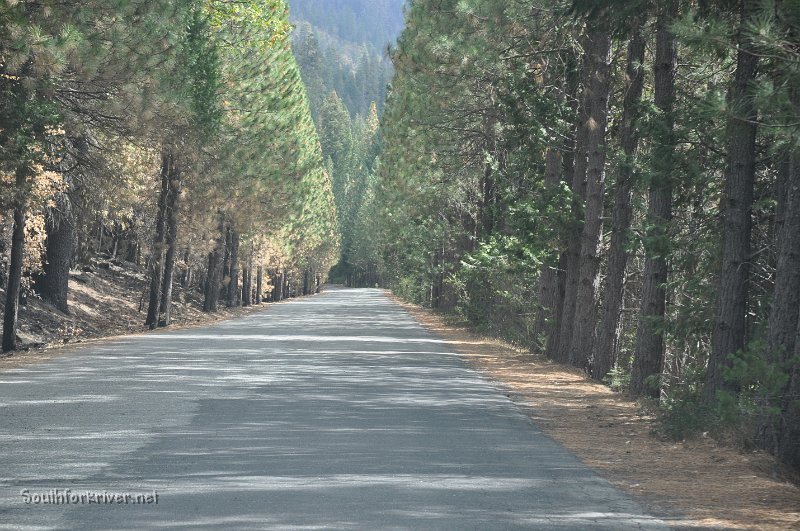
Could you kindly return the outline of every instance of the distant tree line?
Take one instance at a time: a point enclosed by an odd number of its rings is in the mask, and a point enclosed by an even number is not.
[[[394,70],[386,52],[402,30],[402,0],[374,2],[328,0],[311,2],[291,0],[290,7],[295,30],[292,37],[292,45],[310,101],[311,109],[321,140],[327,170],[332,178],[342,244],[339,262],[331,272],[331,281],[352,285],[359,283],[377,284],[380,274],[371,262],[365,262],[354,254],[359,212],[373,180],[381,145],[378,122]],[[341,23],[349,20],[357,20],[356,26]]]
[[[404,27],[403,12],[404,0],[289,0],[293,20],[303,20],[324,31],[344,43],[367,44],[376,49],[382,50],[398,36]]]

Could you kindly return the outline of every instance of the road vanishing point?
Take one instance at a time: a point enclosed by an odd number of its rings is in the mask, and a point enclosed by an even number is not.
[[[240,529],[425,529],[462,530],[524,529],[589,530],[668,529],[663,522],[646,514],[636,502],[581,463],[574,455],[544,435],[502,388],[466,364],[453,348],[425,329],[380,290],[328,289],[321,295],[280,304],[239,319],[204,327],[125,337],[75,349],[69,353],[23,366],[0,368],[0,528],[18,530],[69,529]]]

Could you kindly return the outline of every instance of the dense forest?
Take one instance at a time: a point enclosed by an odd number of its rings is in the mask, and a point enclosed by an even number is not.
[[[237,2],[194,0],[7,2],[0,3],[0,177],[2,205],[0,253],[4,260],[0,284],[5,291],[3,351],[15,350],[19,302],[38,296],[63,312],[70,312],[69,271],[101,259],[145,266],[149,279],[142,318],[150,328],[169,325],[174,285],[204,293],[204,311],[215,312],[220,304],[238,307],[315,291],[339,256],[339,238],[331,178],[327,172],[305,90],[291,48],[287,5],[281,0],[257,0]]]
[[[406,0],[290,0],[292,19],[305,21],[342,42],[359,45],[366,44],[375,49],[381,50],[394,41],[403,29],[404,23],[402,7]]]
[[[384,284],[405,298],[462,316],[476,327],[579,368],[621,390],[654,400],[663,415],[665,434],[678,438],[701,432],[730,433],[770,451],[794,466],[800,465],[800,40],[800,3],[781,1],[704,1],[416,0],[406,10],[406,28],[391,55],[396,71],[380,130],[382,151],[359,205],[346,218],[354,230],[346,246],[354,285]]]
[[[777,0],[441,0],[328,1],[284,0],[70,0],[58,2],[1,2],[0,7],[0,282],[4,299],[3,352],[16,349],[19,305],[36,296],[60,312],[70,312],[70,271],[104,261],[141,267],[149,280],[141,304],[142,322],[151,328],[169,325],[176,286],[202,295],[206,312],[314,293],[326,279],[355,286],[385,286],[406,299],[458,316],[483,331],[573,366],[658,410],[665,434],[676,439],[707,431],[765,449],[794,467],[800,467],[800,3]]]
[[[386,51],[398,37],[403,25],[403,0],[386,0],[377,2],[329,0],[313,2],[290,0],[290,19],[295,26],[292,39],[293,48],[308,95],[320,138],[327,169],[332,178],[336,201],[337,216],[340,222],[341,254],[339,262],[331,275],[333,281],[343,283],[364,280],[366,275],[352,263],[356,218],[374,176],[377,158],[381,150],[378,121],[383,109],[393,69]],[[374,278],[375,268],[368,268]]]

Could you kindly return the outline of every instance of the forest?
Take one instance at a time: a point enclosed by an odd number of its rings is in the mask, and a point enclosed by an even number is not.
[[[139,0],[32,2],[1,0],[0,13],[0,285],[3,295],[3,352],[17,350],[20,306],[34,297],[65,313],[71,312],[70,271],[116,262],[146,271],[140,321],[149,329],[170,326],[177,289],[199,295],[205,313],[317,292],[326,281],[357,287],[387,287],[400,297],[453,316],[481,331],[575,368],[656,410],[665,436],[678,440],[705,433],[767,452],[800,469],[800,3],[784,0],[387,0],[382,2],[279,0]]]
[[[309,2],[292,0],[290,20],[295,24],[292,39],[293,50],[308,94],[312,115],[315,119],[327,170],[332,179],[341,236],[341,251],[338,264],[331,272],[331,282],[352,284],[361,273],[351,262],[356,218],[375,172],[375,165],[382,149],[378,127],[393,72],[391,61],[385,51],[394,43],[402,28],[404,0],[376,2],[342,2],[338,0]],[[359,23],[355,32],[350,28],[357,12]]]
[[[390,54],[395,70],[379,133],[380,154],[363,181],[357,202],[340,196],[348,283],[363,286],[385,285],[404,298],[460,317],[476,328],[585,371],[594,378],[648,402],[658,410],[665,434],[678,440],[705,432],[769,451],[796,468],[800,463],[800,58],[800,3],[777,0],[602,0],[414,0],[406,9],[406,27]]]
[[[37,296],[65,314],[70,311],[70,270],[96,267],[98,259],[145,268],[149,285],[142,299],[143,322],[151,329],[170,325],[175,286],[201,294],[205,312],[316,292],[339,255],[339,236],[332,182],[325,165],[307,95],[291,47],[287,5],[281,0],[252,0],[233,3],[221,0],[164,0],[0,2],[0,205],[2,273],[0,283],[5,292],[2,351],[18,348],[17,328],[20,303]]]

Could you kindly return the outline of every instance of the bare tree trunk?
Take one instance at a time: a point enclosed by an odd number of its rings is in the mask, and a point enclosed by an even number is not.
[[[192,267],[190,266],[191,248],[192,250],[191,240],[183,252],[183,260],[186,267],[181,276],[181,285],[184,289],[188,289],[192,283],[193,277]]]
[[[5,239],[3,236],[4,227],[0,226],[0,289],[5,289],[7,280],[7,268],[6,257],[7,247]]]
[[[170,185],[166,216],[167,220],[166,252],[162,286],[162,293],[160,305],[160,315],[159,326],[166,327],[170,325],[174,270],[177,251],[178,214],[182,184],[182,175],[173,158],[173,162],[171,166]]]
[[[261,305],[263,301],[263,266],[259,265],[257,268],[256,284],[255,305]]]
[[[641,23],[638,19],[634,24],[633,34],[629,42],[627,53],[626,86],[620,135],[620,142],[625,158],[617,174],[611,238],[601,319],[593,349],[591,372],[593,378],[601,380],[608,374],[614,365],[618,353],[621,328],[622,305],[624,299],[626,274],[628,259],[627,245],[632,217],[632,208],[631,204],[635,165],[639,142],[637,124],[641,111],[641,102],[645,77],[644,61],[646,44],[641,31]]]
[[[285,273],[280,273],[277,277],[278,282],[276,284],[276,296],[275,301],[279,302],[283,301],[286,297],[285,293],[286,283]]]
[[[242,293],[241,298],[243,307],[247,307],[251,305],[252,296],[251,291],[251,271],[250,264],[249,260],[243,264],[242,275]]]
[[[20,196],[15,202],[15,206],[13,214],[13,224],[12,241],[4,315],[2,350],[6,352],[12,351],[17,348],[16,332],[23,266],[26,218],[26,205]],[[15,183],[20,195],[26,184],[26,170],[19,168],[16,173]]]
[[[216,312],[218,308],[218,302],[220,294],[220,288],[222,277],[222,271],[220,266],[220,262],[226,246],[226,226],[222,217],[219,224],[218,235],[215,247],[208,257],[208,268],[205,293],[204,308],[204,312]]]
[[[739,46],[734,84],[731,90],[730,101],[732,112],[728,125],[728,159],[724,203],[725,207],[722,261],[716,319],[712,337],[712,352],[709,360],[704,398],[707,403],[715,401],[719,390],[732,390],[731,385],[725,381],[724,372],[731,364],[730,356],[743,349],[746,343],[746,318],[750,271],[751,237],[756,157],[757,110],[753,100],[752,91],[757,72],[759,59],[754,46],[745,35],[746,27],[754,17],[757,2],[750,0],[740,0],[741,16]]]
[[[158,323],[158,311],[160,306],[161,288],[163,273],[163,258],[166,233],[165,227],[166,219],[167,196],[169,195],[169,178],[171,171],[171,156],[165,152],[162,156],[162,162],[160,175],[161,179],[161,187],[152,252],[150,279],[149,302],[145,325],[154,330]]]
[[[69,313],[68,302],[70,268],[74,252],[75,232],[74,219],[72,213],[72,207],[69,197],[65,194],[58,195],[56,208],[48,209],[45,224],[47,236],[45,252],[45,261],[42,274],[35,277],[35,289],[43,299],[65,313]]]
[[[666,285],[668,278],[668,259],[671,247],[669,226],[672,220],[673,211],[674,135],[674,123],[675,79],[677,67],[677,54],[676,39],[670,27],[678,15],[677,0],[670,0],[663,5],[658,12],[655,75],[655,102],[662,116],[661,132],[655,146],[653,174],[649,195],[648,224],[651,228],[645,240],[645,261],[641,302],[630,388],[634,394],[656,397],[660,394],[660,384],[653,382],[652,378],[660,376],[663,369],[664,357],[664,332],[666,304]]]
[[[232,224],[231,231],[230,264],[230,281],[227,294],[227,307],[235,307],[240,305],[240,295],[238,285],[238,281],[240,272],[239,257],[239,252],[240,236],[238,231]]]
[[[606,135],[611,84],[611,37],[607,27],[598,27],[592,31],[591,51],[593,66],[593,75],[590,81],[590,111],[588,140],[587,181],[587,191],[585,217],[581,239],[580,270],[577,290],[573,334],[571,342],[570,363],[579,368],[588,369],[589,359],[592,349],[596,320],[597,291],[599,286],[600,248],[602,241],[603,222],[605,191]]]

